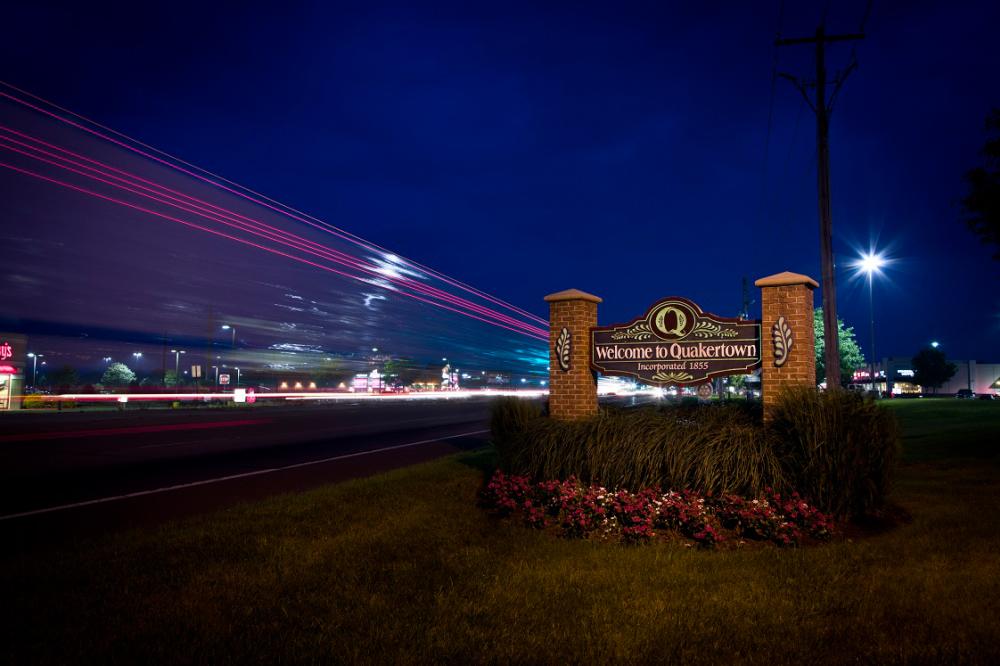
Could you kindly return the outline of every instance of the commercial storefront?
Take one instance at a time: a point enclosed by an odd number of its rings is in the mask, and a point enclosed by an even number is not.
[[[883,377],[880,381],[888,383],[888,390],[892,395],[921,394],[953,395],[964,389],[979,395],[990,394],[1000,396],[1000,363],[991,363],[979,361],[948,360],[956,366],[956,374],[938,389],[924,389],[914,383],[914,372],[910,358],[891,357],[882,360],[881,367],[876,366],[876,373]],[[864,381],[868,382],[866,372]]]
[[[6,411],[20,408],[24,385],[26,363],[27,343],[26,337],[16,334],[0,332],[0,411]]]

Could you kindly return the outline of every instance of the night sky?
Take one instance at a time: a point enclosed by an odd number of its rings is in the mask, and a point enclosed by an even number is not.
[[[0,79],[266,195],[545,318],[543,295],[571,287],[602,296],[601,324],[631,319],[660,297],[680,294],[723,316],[734,316],[742,305],[741,282],[789,269],[820,279],[813,116],[789,82],[771,79],[774,71],[811,76],[812,47],[773,48],[774,36],[810,36],[825,12],[829,32],[857,32],[867,2],[779,3],[427,3],[323,3],[110,5],[22,3],[4,10],[8,30],[0,47]],[[964,172],[978,164],[985,116],[1000,100],[1000,50],[994,45],[1000,10],[996,2],[875,2],[856,53],[859,65],[839,95],[831,123],[831,173],[839,313],[868,353],[868,287],[849,268],[860,251],[875,246],[893,260],[875,283],[877,355],[910,356],[933,339],[954,359],[1000,360],[1000,267],[959,221]],[[376,344],[415,358],[457,354],[465,364],[543,370],[542,343],[407,299],[167,223],[2,169],[0,177],[5,296],[0,312],[5,328],[25,324],[69,337],[101,325],[133,343],[160,333],[177,340],[202,336],[207,307],[217,321],[237,321],[245,346],[301,345],[295,349],[354,352]],[[195,191],[195,184],[7,102],[0,106],[2,122]],[[851,45],[828,49],[830,74],[850,61]],[[199,191],[221,205],[243,205],[206,187]],[[283,227],[305,235],[314,233],[286,220]]]

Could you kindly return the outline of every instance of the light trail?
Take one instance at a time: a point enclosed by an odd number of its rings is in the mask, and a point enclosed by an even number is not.
[[[395,254],[384,248],[360,237],[256,192],[170,155],[50,102],[40,97],[4,82],[0,82],[9,88],[92,124],[148,149],[168,157],[264,199],[260,200],[233,189],[120,141],[7,93],[0,92],[3,97],[107,141],[238,196],[290,218],[339,237],[369,250]],[[407,259],[406,263],[424,270],[447,283],[462,289],[544,325],[549,324],[546,320],[418,263]],[[282,210],[270,204],[277,204]]]
[[[9,164],[0,162],[0,166],[48,182],[88,195],[158,217],[249,246],[339,275],[368,284],[369,280],[348,273],[247,240],[150,209],[52,178]],[[489,324],[543,341],[548,342],[548,335],[540,335],[528,332],[457,309],[436,301],[429,300],[408,292],[400,290],[396,292],[425,303]]]
[[[406,286],[431,297],[449,301],[457,306],[467,308],[485,316],[492,317],[511,325],[523,328],[530,333],[545,334],[543,330],[466,300],[412,279],[387,275],[376,267],[357,258],[289,233],[267,224],[227,211],[223,208],[202,202],[225,213],[215,213],[195,204],[181,205],[123,186],[17,149],[5,146],[0,142],[0,146],[29,157],[115,187],[153,200],[231,227],[235,227],[251,233],[338,263],[367,272],[375,277]],[[72,160],[7,137],[0,138],[112,178],[126,182],[149,192],[153,190]],[[65,150],[8,128],[0,128],[14,133],[97,164],[101,163]],[[249,220],[248,227],[238,219],[235,225],[225,221],[234,219],[233,215]],[[173,191],[150,181],[136,177],[140,180],[169,191]],[[175,201],[180,201],[175,197],[157,192],[156,194]],[[291,238],[296,242],[288,243],[280,237]],[[121,173],[129,173],[112,167],[106,167]],[[176,193],[189,199],[201,201],[180,193]],[[257,233],[257,228],[265,228],[264,233]],[[318,251],[313,251],[310,247],[316,247]]]
[[[547,331],[410,278],[392,276],[375,266],[358,258],[226,209],[166,187],[160,184],[9,128],[0,126],[0,130],[7,132],[125,176],[125,178],[10,137],[0,137],[0,140],[10,142],[60,161],[52,161],[1,143],[1,147],[51,165],[204,218],[251,234],[369,274],[375,277],[408,287],[429,297],[447,301],[454,305],[524,330],[528,334],[547,335]],[[128,187],[65,165],[62,161],[115,180],[128,183]],[[133,180],[153,186],[151,187],[134,182]],[[179,197],[195,202],[190,204]]]
[[[292,392],[271,392],[254,394],[256,402],[271,400],[316,401],[410,401],[445,400],[508,396],[534,398],[548,395],[548,389],[480,389],[448,391],[399,393],[350,393],[338,391]],[[112,394],[66,394],[37,396],[46,402],[57,403],[61,401],[118,403],[172,401],[234,401],[234,392],[215,392],[213,393],[134,393]]]

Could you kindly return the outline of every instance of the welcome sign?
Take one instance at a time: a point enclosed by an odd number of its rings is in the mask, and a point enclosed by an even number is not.
[[[642,316],[628,323],[591,328],[591,368],[606,375],[628,376],[649,385],[681,385],[702,383],[713,377],[750,372],[761,364],[761,321],[721,317],[703,312],[698,305],[682,297],[668,297],[657,302]]]

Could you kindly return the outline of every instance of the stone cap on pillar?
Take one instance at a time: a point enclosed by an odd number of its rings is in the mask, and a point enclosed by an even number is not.
[[[754,283],[756,287],[772,287],[796,285],[803,284],[808,286],[812,289],[818,288],[819,284],[811,278],[805,275],[785,271],[773,275],[758,279]]]
[[[596,303],[600,303],[604,300],[601,298],[576,289],[569,289],[545,296],[544,299],[547,302],[552,302],[572,300],[581,300]]]

